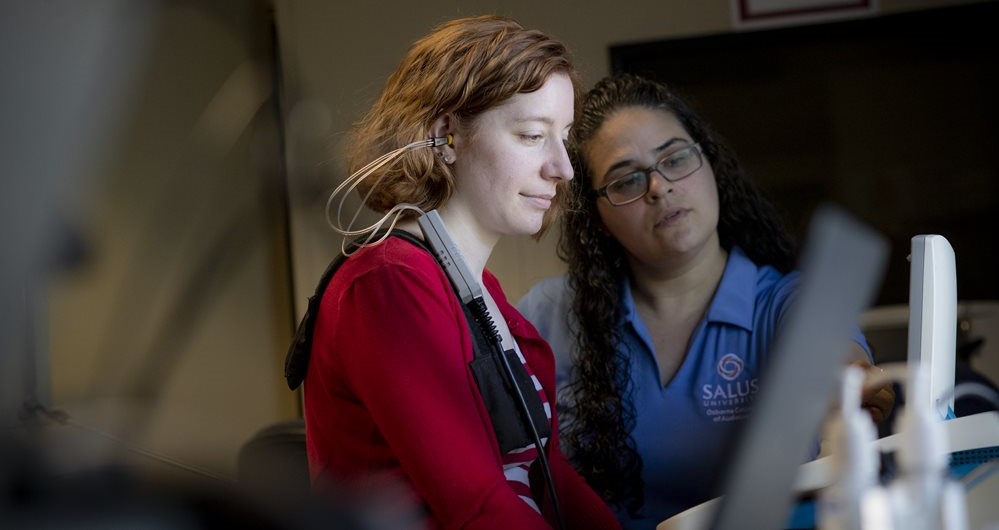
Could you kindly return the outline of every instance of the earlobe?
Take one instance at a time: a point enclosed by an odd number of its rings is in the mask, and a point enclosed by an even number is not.
[[[441,151],[437,151],[436,155],[443,160],[444,163],[448,165],[452,164],[454,160],[454,157]],[[451,135],[448,135],[447,139],[451,139]]]

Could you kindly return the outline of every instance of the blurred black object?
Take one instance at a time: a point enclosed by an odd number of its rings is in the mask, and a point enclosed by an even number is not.
[[[239,483],[187,475],[149,477],[123,465],[109,464],[73,472],[56,472],[27,431],[0,433],[0,529],[41,528],[55,530],[74,528],[114,528],[189,529],[250,528],[268,530],[326,529],[349,530],[391,530],[416,528],[412,515],[390,510],[380,510],[378,505],[347,502],[344,498],[311,494],[305,460],[304,423],[295,420],[276,424],[261,430],[244,446],[239,455]]]
[[[956,351],[955,388],[964,383],[976,383],[992,390],[995,395],[999,395],[999,387],[992,381],[971,366],[971,359],[980,352],[984,343],[984,338],[979,337],[965,341],[959,344]],[[955,416],[960,417],[972,415],[983,412],[999,410],[999,404],[983,396],[973,393],[956,396],[954,404]]]
[[[265,529],[298,528],[246,501],[239,492],[220,483],[216,488],[205,484],[152,482],[122,467],[105,466],[85,471],[58,474],[46,465],[43,455],[19,437],[0,437],[0,528],[139,528],[186,529],[232,527],[249,527]]]
[[[411,493],[399,483],[390,478],[371,476],[368,490],[377,491],[372,495],[348,491],[328,478],[314,485],[310,478],[306,448],[306,432],[304,419],[293,419],[274,423],[259,430],[241,447],[237,459],[237,473],[240,489],[254,502],[281,516],[284,521],[294,523],[290,528],[329,528],[332,520],[334,528],[345,530],[415,530],[424,528],[425,510],[423,506],[412,502]],[[295,514],[295,520],[288,519],[289,514]]]
[[[302,418],[275,423],[260,430],[240,448],[237,460],[237,474],[239,483],[252,495],[286,505],[296,503],[311,495],[311,487],[306,453],[305,424]]]

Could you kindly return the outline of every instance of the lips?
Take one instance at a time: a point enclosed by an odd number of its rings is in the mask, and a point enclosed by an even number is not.
[[[539,207],[539,208],[548,209],[551,205],[552,201],[554,198],[554,194],[522,194],[529,202]]]
[[[689,209],[669,209],[662,214],[655,223],[655,227],[664,227],[673,225],[679,222],[689,214]]]

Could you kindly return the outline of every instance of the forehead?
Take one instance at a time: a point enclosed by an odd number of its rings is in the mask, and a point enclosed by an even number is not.
[[[547,122],[561,129],[569,126],[572,122],[574,115],[574,98],[575,94],[572,82],[568,75],[561,73],[553,73],[539,89],[533,92],[516,94],[499,104],[485,111],[474,120],[477,126],[492,123],[526,121],[542,121]]]
[[[675,138],[690,140],[690,136],[673,113],[662,109],[632,106],[619,109],[610,114],[585,146],[585,153],[595,181],[599,183],[610,167],[623,161],[630,161],[637,167],[645,167],[655,163],[658,153],[656,149],[668,140]]]

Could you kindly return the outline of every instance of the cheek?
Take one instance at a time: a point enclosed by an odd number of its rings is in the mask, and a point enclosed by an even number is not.
[[[498,193],[506,189],[516,187],[521,179],[523,172],[518,160],[500,156],[495,156],[487,159],[483,159],[479,169],[480,174],[482,174],[484,182],[483,187],[490,193]]]
[[[631,211],[634,204],[622,206],[612,206],[601,201],[602,204],[598,204],[597,210],[604,226],[611,235],[618,241],[623,243],[638,229],[637,225],[640,218]]]
[[[705,188],[704,193],[711,205],[710,209],[713,214],[715,222],[717,223],[719,217],[720,207],[720,202],[717,184],[713,174],[709,174],[709,178],[705,179]]]

